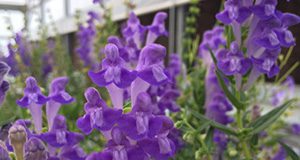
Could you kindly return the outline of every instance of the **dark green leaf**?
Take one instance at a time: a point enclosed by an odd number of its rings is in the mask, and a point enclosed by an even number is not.
[[[236,136],[238,135],[237,132],[228,127],[224,125],[209,119],[205,117],[205,116],[193,111],[191,113],[197,118],[202,121],[202,123],[210,122],[209,123],[210,125],[215,128],[218,129],[223,132],[230,135]]]
[[[250,128],[252,128],[252,131],[248,133],[250,134],[248,135],[253,135],[259,133],[273,124],[285,111],[295,100],[296,99],[293,99],[286,102],[280,106],[276,108],[264,115],[259,118],[255,121],[250,124],[249,127]]]
[[[220,71],[218,70],[216,70],[216,73],[218,81],[222,89],[226,96],[234,106],[238,109],[243,109],[245,108],[245,104],[240,101],[231,93],[226,85],[224,80],[222,76]]]
[[[294,150],[287,145],[282,142],[279,142],[281,145],[285,150],[288,156],[293,160],[300,160],[300,157],[296,154]]]
[[[212,127],[211,126],[208,130],[208,131],[205,138],[205,143],[207,147],[209,150],[213,148],[213,142],[214,128]]]

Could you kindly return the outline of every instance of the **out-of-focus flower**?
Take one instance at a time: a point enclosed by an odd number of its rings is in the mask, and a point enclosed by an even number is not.
[[[272,160],[285,160],[287,155],[286,151],[285,150],[281,145],[278,151],[274,157],[273,156]]]
[[[200,45],[199,44],[198,53],[199,57],[203,60],[203,62],[206,66],[210,66],[213,62],[213,61],[210,54],[210,50],[214,53],[216,53],[220,48],[225,47],[226,43],[226,41],[223,34],[224,34],[224,28],[222,27],[216,26],[218,27],[215,27],[211,30],[206,31],[204,34],[203,39]]]
[[[100,130],[107,131],[105,130],[110,130],[116,122],[120,117],[122,113],[122,110],[112,109],[107,106],[105,102],[101,99],[100,95],[96,89],[91,87],[87,89],[85,93],[85,97],[87,101],[84,106],[85,114],[84,116],[79,118],[77,121],[77,125],[80,130],[86,134],[90,134],[94,128]]]
[[[18,61],[17,63],[16,56],[16,50],[14,49],[12,44],[10,42],[7,46],[8,52],[9,52],[7,57],[4,57],[2,60],[7,63],[7,65],[11,68],[9,72],[9,75],[16,76],[19,74]]]
[[[9,84],[8,82],[4,80],[4,76],[7,75],[8,71],[9,73],[10,68],[7,64],[1,61],[0,62],[0,105],[2,104],[5,98],[6,94],[6,92],[7,92],[9,88]]]
[[[28,77],[26,80],[26,86],[24,89],[24,97],[23,97],[19,100],[17,100],[17,104],[22,107],[27,108],[30,110],[34,124],[35,128],[35,130],[37,133],[41,133],[42,129],[42,105],[46,103],[48,101],[48,97],[47,97],[42,94],[37,82],[34,77]]]
[[[94,23],[97,20],[99,20],[99,18],[97,14],[95,12],[91,11],[87,14],[89,15],[89,19],[87,21],[87,26],[85,26],[82,24],[79,25],[79,31],[77,32],[77,36],[79,41],[79,45],[76,49],[77,54],[78,52],[79,57],[83,62],[85,66],[93,66],[94,64],[94,54],[93,56],[94,51],[93,42],[94,44],[94,39],[96,35],[96,27]]]
[[[15,39],[17,46],[18,46],[17,51],[20,55],[21,58],[24,65],[29,66],[30,66],[31,60],[30,61],[31,56],[30,58],[29,47],[28,49],[29,45],[29,44],[23,36],[21,32],[17,32],[19,33],[16,33]]]
[[[160,36],[168,36],[168,33],[166,29],[165,28],[165,21],[167,17],[167,14],[164,12],[157,12],[155,16],[153,21],[151,25],[146,28],[148,28],[148,32],[147,37],[146,44],[149,44],[155,42],[156,39]]]
[[[49,130],[51,130],[53,123],[54,119],[56,116],[62,104],[68,104],[74,101],[74,98],[65,91],[65,88],[68,82],[68,78],[66,77],[58,77],[53,80],[49,88],[49,94],[48,96],[49,100],[46,105],[46,110]]]
[[[300,124],[295,123],[291,125],[292,133],[296,135],[300,135]]]
[[[11,160],[9,156],[8,152],[4,143],[0,140],[0,159],[3,160]]]

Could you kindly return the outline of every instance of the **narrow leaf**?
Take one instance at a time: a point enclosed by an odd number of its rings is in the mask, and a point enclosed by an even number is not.
[[[228,127],[224,125],[209,119],[203,115],[193,111],[191,113],[197,118],[205,123],[207,122],[213,127],[220,130],[221,131],[227,134],[235,136],[239,135],[237,133],[237,132]]]
[[[208,131],[205,138],[205,143],[208,149],[210,150],[213,146],[213,142],[214,128],[212,127],[211,126],[208,130]]]
[[[295,152],[294,150],[284,143],[283,142],[279,142],[281,145],[285,150],[288,156],[293,160],[299,160],[300,158]]]
[[[255,121],[250,124],[249,127],[253,129],[251,130],[253,131],[249,132],[249,135],[253,135],[259,133],[273,124],[285,111],[295,100],[296,99],[291,99],[280,106],[276,108],[264,115],[259,118]]]
[[[234,106],[238,109],[243,109],[245,108],[245,104],[240,101],[230,92],[225,83],[223,77],[222,79],[221,72],[218,70],[216,70],[216,73],[218,81],[223,91],[226,96]]]

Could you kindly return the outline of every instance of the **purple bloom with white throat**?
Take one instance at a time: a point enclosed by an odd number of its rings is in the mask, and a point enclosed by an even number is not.
[[[131,100],[134,104],[136,102],[136,98],[138,94],[142,92],[146,92],[150,85],[156,85],[154,86],[160,85],[168,81],[169,79],[163,64],[163,59],[165,58],[166,54],[166,50],[164,46],[156,44],[151,44],[147,45],[142,49],[136,69],[138,72],[138,77],[133,83],[131,87]]]
[[[146,44],[154,43],[156,39],[160,36],[168,36],[168,33],[165,27],[165,21],[167,17],[167,14],[164,12],[157,12],[155,16],[151,25],[146,28],[148,28],[148,32],[147,37]]]
[[[91,87],[85,91],[85,97],[87,101],[84,106],[85,114],[84,116],[79,118],[77,121],[77,125],[80,130],[86,134],[90,134],[94,128],[99,130],[102,131],[106,131],[111,129],[114,125],[117,120],[121,117],[122,111],[122,110],[113,109],[108,107],[105,102],[101,99],[100,95],[96,89]]]
[[[106,57],[102,62],[102,70],[98,72],[88,71],[89,76],[94,83],[101,87],[106,87],[108,90],[112,100],[114,107],[120,109],[123,107],[123,89],[129,87],[134,80],[136,79],[137,75],[136,71],[129,71],[126,66],[125,61],[120,57],[119,52],[119,51],[116,45],[112,44],[107,44],[105,48]]]
[[[40,89],[35,78],[33,77],[28,77],[26,80],[26,86],[24,89],[24,97],[18,100],[17,99],[17,104],[22,107],[24,108],[28,108],[30,110],[34,124],[35,128],[35,130],[37,133],[41,133],[42,129],[42,105],[46,103],[48,101],[48,97],[47,97],[42,94]]]
[[[61,105],[68,104],[74,101],[74,98],[67,92],[66,92],[65,88],[68,82],[68,78],[66,77],[60,77],[56,78],[52,81],[50,86],[49,89],[50,91],[48,97],[49,97],[49,101],[47,102],[46,107],[47,118],[49,130],[52,128],[53,123],[54,119],[58,112],[61,106]]]
[[[61,115],[57,115],[54,120],[53,126],[49,132],[43,133],[39,137],[53,147],[57,147],[68,146],[72,146],[80,142],[84,138],[83,135],[80,134],[75,132],[71,132],[67,130],[66,121],[65,117]]]
[[[136,73],[133,71],[129,71],[127,68],[126,70],[125,61],[120,57],[119,52],[117,46],[113,44],[107,44],[105,47],[105,51],[106,57],[102,62],[102,71],[98,72],[89,71],[89,76],[95,84],[96,84],[101,87],[107,86],[108,85],[112,83],[116,85],[117,87],[121,88],[125,88],[131,85],[131,83],[136,77]]]

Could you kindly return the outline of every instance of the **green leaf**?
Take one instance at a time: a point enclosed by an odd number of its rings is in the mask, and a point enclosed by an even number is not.
[[[218,81],[223,91],[226,96],[235,107],[240,110],[245,108],[245,104],[238,100],[229,90],[225,83],[224,79],[222,78],[221,71],[217,70],[216,69],[216,73]]]
[[[281,145],[285,150],[289,157],[293,160],[299,160],[300,158],[295,152],[294,150],[287,145],[282,142],[279,142]]]
[[[207,147],[209,150],[213,148],[213,142],[214,128],[212,127],[211,126],[208,130],[208,131],[205,138],[205,143]]]
[[[213,127],[220,130],[221,131],[227,134],[235,136],[238,136],[237,132],[230,128],[224,125],[209,119],[203,115],[198,113],[194,111],[191,111],[192,114],[197,118],[203,122],[201,123],[208,123]]]
[[[252,131],[247,135],[253,135],[259,133],[273,124],[286,110],[295,100],[296,99],[292,99],[290,100],[285,102],[285,103],[269,112],[266,114],[262,116],[255,121],[251,123],[250,122],[249,128],[252,128]]]

